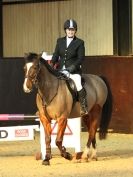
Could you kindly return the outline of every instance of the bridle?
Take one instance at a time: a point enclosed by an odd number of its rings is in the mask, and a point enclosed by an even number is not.
[[[29,75],[29,71],[28,71],[28,73],[25,75],[25,79],[27,79],[30,80],[30,82],[37,88],[38,88],[38,74],[39,74],[41,67],[40,67],[40,62],[36,65],[37,69],[34,69],[34,70],[37,70],[37,72],[36,71],[33,77]],[[36,67],[33,65],[31,67]],[[30,70],[30,69],[29,70]]]

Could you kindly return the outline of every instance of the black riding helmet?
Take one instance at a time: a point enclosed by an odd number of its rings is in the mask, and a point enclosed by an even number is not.
[[[75,28],[73,29],[77,30],[77,24],[75,20],[71,19],[67,20],[66,20],[64,24],[64,30],[71,28]]]

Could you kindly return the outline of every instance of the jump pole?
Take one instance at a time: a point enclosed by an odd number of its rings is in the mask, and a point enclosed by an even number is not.
[[[0,141],[9,141],[26,140],[33,140],[34,138],[34,128],[35,130],[39,129],[39,120],[37,116],[32,115],[14,114],[0,114]]]

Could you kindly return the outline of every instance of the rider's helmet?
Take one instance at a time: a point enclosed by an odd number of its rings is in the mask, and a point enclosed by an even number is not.
[[[64,30],[71,28],[74,28],[77,32],[77,22],[76,21],[72,19],[69,19],[65,21],[64,26]]]

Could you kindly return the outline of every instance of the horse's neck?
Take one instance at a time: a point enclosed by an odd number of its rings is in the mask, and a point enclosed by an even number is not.
[[[58,91],[58,87],[59,83],[58,78],[48,71],[48,69],[44,66],[42,66],[41,69],[40,74],[39,89],[42,93],[44,102],[46,103],[44,104],[49,104],[55,96],[56,95]]]

